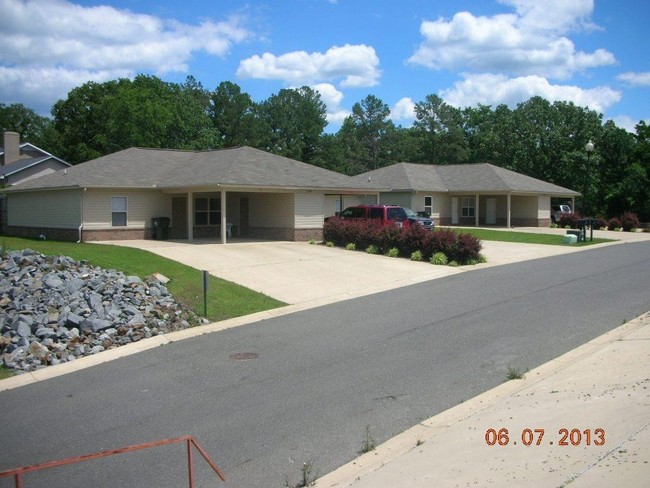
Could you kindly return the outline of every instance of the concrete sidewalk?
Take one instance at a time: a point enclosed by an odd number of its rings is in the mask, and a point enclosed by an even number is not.
[[[318,480],[316,487],[393,488],[492,486],[559,487],[635,487],[648,486],[650,474],[650,312],[526,374],[523,380],[512,380],[417,425],[344,466]],[[498,444],[498,432],[507,428],[507,437],[501,436],[502,445]],[[539,433],[535,429],[545,429],[538,446]]]

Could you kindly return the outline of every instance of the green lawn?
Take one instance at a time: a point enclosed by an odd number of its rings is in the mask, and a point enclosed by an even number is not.
[[[563,242],[563,235],[547,234],[510,231],[505,231],[486,229],[462,228],[451,228],[460,233],[468,233],[474,235],[482,240],[495,241],[552,245],[565,245]],[[593,241],[589,241],[589,232],[587,232],[587,241],[575,244],[577,246],[584,246],[615,241],[615,239],[610,239],[594,238]]]
[[[110,245],[35,240],[9,237],[0,237],[0,245],[3,249],[16,250],[29,248],[46,255],[65,255],[77,260],[85,260],[92,264],[103,268],[121,271],[128,275],[134,275],[144,278],[155,273],[160,273],[169,278],[168,288],[176,300],[188,306],[199,315],[203,315],[202,271],[143,250]],[[218,321],[280,307],[287,304],[228,281],[211,276],[207,298],[207,318],[211,321]]]

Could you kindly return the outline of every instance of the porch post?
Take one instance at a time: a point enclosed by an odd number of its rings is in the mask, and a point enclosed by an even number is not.
[[[478,227],[479,227],[479,194],[476,194],[475,197],[475,226]]]
[[[226,191],[222,189],[221,191],[220,200],[221,224],[220,222],[221,236],[221,243],[226,245],[227,241],[227,231],[226,227],[227,223],[226,208]]]
[[[507,228],[511,228],[511,195],[509,192],[507,195]]]
[[[193,218],[193,193],[188,191],[187,198],[187,214],[188,236],[188,240],[191,241],[194,239],[193,234],[194,219]]]

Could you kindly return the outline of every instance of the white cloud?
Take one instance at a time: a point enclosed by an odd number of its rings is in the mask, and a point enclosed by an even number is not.
[[[343,93],[336,89],[332,84],[326,83],[321,83],[313,86],[312,88],[320,93],[322,101],[324,102],[327,108],[327,112],[326,115],[328,123],[338,124],[343,122],[346,117],[350,115],[350,112],[340,107],[340,105],[344,97]]]
[[[513,108],[517,103],[523,102],[534,96],[540,96],[552,102],[557,101],[568,101],[582,107],[587,107],[601,113],[621,99],[622,93],[605,86],[587,89],[569,85],[553,85],[543,78],[538,76],[517,77],[511,79],[504,75],[496,74],[482,74],[478,75],[466,75],[463,80],[455,83],[453,88],[442,91],[441,95],[447,103],[459,107],[473,106],[477,104],[492,105],[505,104]]]
[[[152,72],[158,74],[187,71],[190,58],[197,51],[220,57],[227,55],[232,46],[249,38],[252,34],[242,26],[241,19],[234,17],[222,22],[206,20],[196,25],[192,25],[106,6],[86,7],[63,0],[0,0],[0,34],[3,40],[0,52],[0,99],[17,100],[16,95],[49,90],[53,92],[50,103],[73,87],[90,80],[99,81],[124,76],[131,76],[137,72]],[[48,77],[55,72],[60,80]]]
[[[650,86],[650,72],[627,72],[620,74],[617,78],[622,81],[631,85],[638,86]]]
[[[504,0],[500,2],[515,7],[516,13],[490,16],[475,16],[468,12],[459,12],[449,21],[441,18],[434,21],[422,21],[420,31],[425,39],[408,61],[438,70],[442,69],[484,72],[500,72],[517,75],[536,75],[561,79],[568,78],[573,74],[587,69],[616,63],[614,55],[605,49],[598,49],[591,53],[577,51],[575,45],[566,35],[570,30],[596,28],[587,21],[593,10],[593,0],[550,0],[546,2],[535,0]]]
[[[392,120],[399,121],[412,122],[415,118],[415,104],[411,98],[404,97],[395,104],[391,110],[390,117]]]
[[[308,53],[304,51],[295,51],[277,56],[271,53],[265,53],[261,56],[255,55],[240,62],[237,72],[237,76],[244,78],[277,79],[290,83],[313,83],[340,80],[340,85],[344,87],[364,87],[375,86],[378,82],[381,73],[379,69],[379,59],[373,47],[362,45],[351,45],[347,44],[343,46],[334,46],[323,53],[318,52]]]
[[[641,120],[635,120],[628,116],[623,115],[621,116],[617,116],[609,118],[611,120],[615,123],[617,127],[622,128],[631,133],[636,135],[636,126]],[[650,120],[650,118],[648,118],[644,120]]]

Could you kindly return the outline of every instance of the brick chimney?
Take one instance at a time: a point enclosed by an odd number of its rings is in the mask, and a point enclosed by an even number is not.
[[[19,159],[20,157],[20,133],[4,130],[3,133],[3,146],[4,154],[0,163],[3,166]]]

